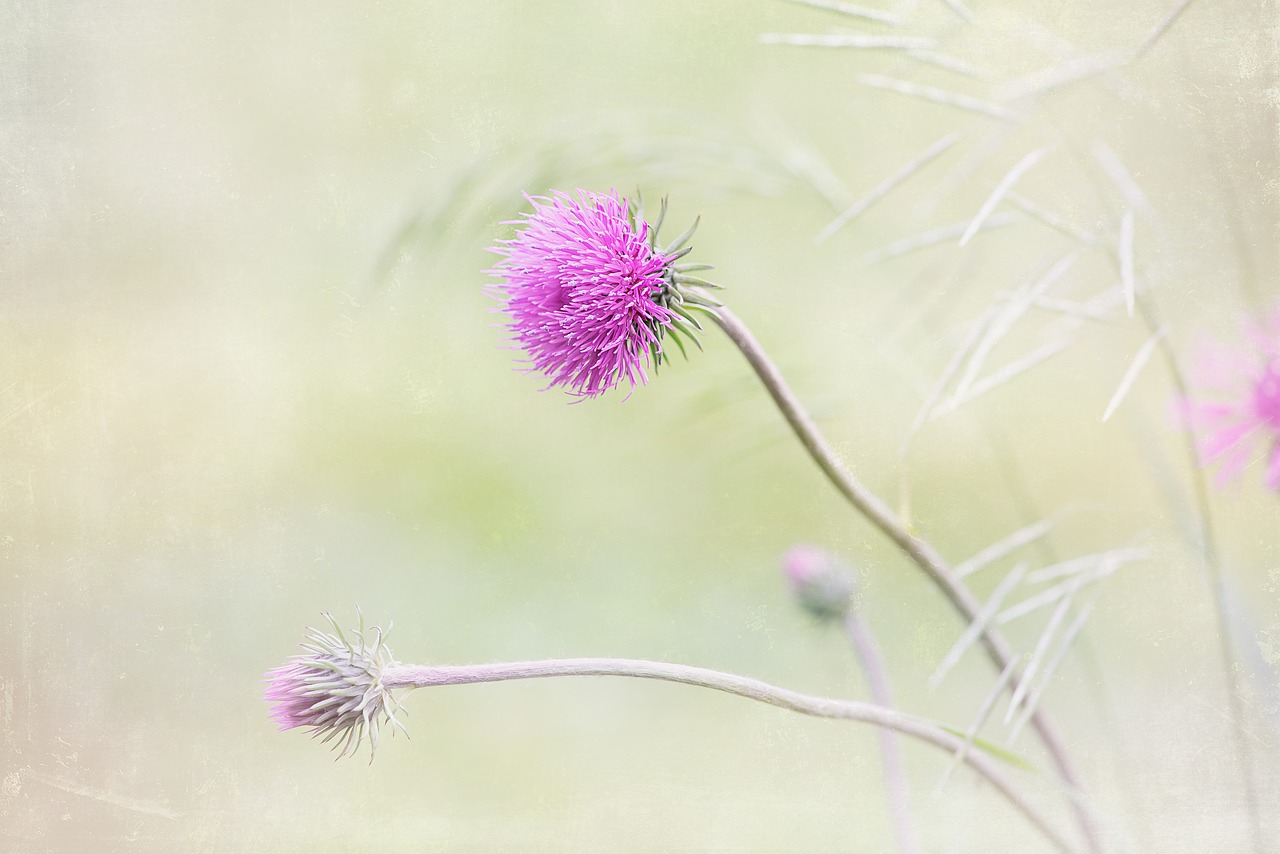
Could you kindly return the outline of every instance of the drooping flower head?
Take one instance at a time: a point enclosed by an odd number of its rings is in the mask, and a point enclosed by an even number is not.
[[[800,605],[819,619],[833,619],[843,617],[852,607],[856,584],[853,574],[845,564],[832,554],[817,547],[805,544],[798,544],[790,549],[782,558],[782,569],[784,577]]]
[[[548,387],[561,386],[577,397],[596,397],[625,379],[633,388],[647,381],[647,370],[663,362],[663,341],[669,334],[683,352],[682,334],[697,343],[693,333],[702,329],[690,310],[713,311],[717,304],[698,289],[715,286],[686,274],[709,266],[676,263],[690,250],[684,245],[692,235],[693,228],[662,250],[655,241],[666,209],[665,199],[657,222],[652,227],[644,221],[641,209],[616,193],[600,194],[579,190],[576,197],[557,191],[549,197],[525,196],[534,208],[518,224],[517,236],[490,249],[504,258],[489,272],[502,281],[491,289],[502,302],[515,343],[526,352],[531,368],[549,377]]]
[[[286,664],[267,672],[265,698],[272,706],[269,716],[284,730],[299,727],[309,728],[313,736],[322,736],[322,744],[336,738],[335,747],[340,756],[355,752],[366,734],[370,738],[371,752],[377,748],[380,727],[385,722],[402,729],[393,714],[400,706],[383,682],[383,671],[397,664],[385,644],[382,629],[372,629],[373,642],[368,643],[361,618],[360,628],[350,633],[350,641],[332,616],[324,614],[334,630],[332,634],[312,629],[302,647],[308,652],[290,658]]]
[[[1265,467],[1264,483],[1271,489],[1280,490],[1280,309],[1261,322],[1245,321],[1241,326],[1241,339],[1231,344],[1219,342],[1204,347],[1193,365],[1191,377],[1195,386],[1191,399],[1182,402],[1190,428],[1198,435],[1197,445],[1202,466],[1219,465],[1218,483],[1222,484],[1238,476],[1251,464],[1262,460]]]

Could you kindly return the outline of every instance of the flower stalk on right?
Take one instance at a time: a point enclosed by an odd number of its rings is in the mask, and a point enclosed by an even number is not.
[[[981,605],[937,550],[922,538],[908,530],[887,504],[859,481],[836,454],[764,350],[744,323],[726,307],[718,307],[713,314],[714,321],[743,354],[805,450],[832,484],[859,513],[893,542],[908,559],[924,572],[966,622],[972,624],[980,618]],[[1056,728],[1043,710],[1038,707],[1031,713],[1031,725],[1051,758],[1064,785],[1090,851],[1102,851],[1100,832],[1083,794],[1081,779]],[[1002,672],[1012,667],[1011,687],[1019,682],[1021,670],[1011,645],[996,629],[984,623],[979,640],[997,670]]]

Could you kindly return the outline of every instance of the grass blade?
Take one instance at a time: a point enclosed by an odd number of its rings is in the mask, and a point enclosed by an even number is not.
[[[1022,121],[1022,114],[997,104],[966,95],[876,74],[858,74],[855,79],[863,85],[895,92],[911,97],[976,113],[1008,122],[1016,123]]]
[[[1004,196],[1021,177],[1041,160],[1049,151],[1049,147],[1043,147],[1027,154],[1004,176],[986,200],[960,240],[960,246],[964,247],[994,210]]]
[[[1053,528],[1054,521],[1045,519],[1026,526],[995,543],[984,548],[970,558],[955,565],[954,570],[959,577],[963,578],[1037,540]]]
[[[815,244],[822,243],[849,222],[861,214],[899,185],[916,173],[924,166],[944,153],[959,139],[959,134],[954,132],[943,136],[927,149],[878,184],[866,195],[848,207],[819,233],[814,240]]]
[[[929,679],[929,690],[935,690],[951,669],[957,664],[964,653],[979,638],[998,612],[1005,599],[1021,581],[1028,568],[1028,564],[1020,563],[1011,570],[997,586],[983,607],[965,629],[944,657],[933,675]]]
[[[1148,361],[1166,332],[1165,328],[1161,327],[1154,335],[1150,336],[1135,355],[1105,410],[1101,420],[1105,423],[1111,416],[1127,395],[1141,371]]]

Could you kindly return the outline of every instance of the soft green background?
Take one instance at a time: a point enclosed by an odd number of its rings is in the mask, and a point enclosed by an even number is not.
[[[1169,3],[974,3],[970,25],[940,1],[905,5],[903,33],[939,37],[943,50],[990,72],[991,85],[884,52],[759,45],[762,32],[897,31],[786,2],[431,2],[407,3],[0,3],[0,850],[19,852],[889,851],[875,734],[677,686],[584,680],[439,689],[409,696],[411,739],[385,743],[374,763],[333,758],[298,732],[274,733],[261,698],[261,673],[289,656],[321,611],[395,626],[391,647],[406,662],[464,662],[584,655],[657,658],[742,672],[799,690],[860,698],[866,691],[843,640],[797,613],[777,575],[777,556],[799,539],[835,549],[862,568],[862,608],[885,648],[902,707],[967,727],[995,677],[973,654],[932,694],[924,683],[962,626],[920,575],[845,507],[797,447],[739,356],[719,334],[642,390],[576,405],[516,371],[482,284],[523,192],[579,186],[672,195],[672,234],[701,213],[695,247],[852,467],[895,505],[907,494],[916,526],[956,561],[1039,516],[1059,514],[1051,549],[1060,556],[1144,542],[1153,552],[1100,587],[1089,628],[1047,695],[1118,845],[1153,851],[1240,851],[1247,841],[1208,586],[1191,544],[1190,475],[1172,419],[1169,373],[1154,359],[1109,423],[1099,417],[1148,330],[1137,320],[1085,326],[1070,350],[922,431],[905,467],[894,452],[927,391],[978,314],[1070,248],[1064,236],[1031,221],[866,268],[858,259],[893,240],[973,216],[999,179],[1034,146],[1054,146],[1018,189],[1081,227],[1113,237],[1124,200],[1088,152],[1102,138],[1134,174],[1151,206],[1138,216],[1138,263],[1176,347],[1189,354],[1201,335],[1232,336],[1238,313],[1278,299],[1276,4],[1194,3],[1137,63],[1053,92],[1014,124],[860,85],[865,71],[995,99],[999,85],[1080,55],[1135,47],[1169,11]],[[1221,552],[1234,590],[1250,738],[1271,834],[1278,834],[1276,667],[1280,652],[1280,503],[1253,466],[1241,483],[1213,495]],[[946,756],[908,746],[915,814],[928,851],[1028,851],[1040,843],[1002,802],[961,771],[939,792]],[[812,239],[836,213],[798,164],[820,155],[854,199],[952,129],[962,143],[825,244]],[[1106,251],[1086,251],[1057,294],[1082,299],[1117,282]],[[1053,315],[1033,312],[990,357],[993,369],[1034,347]],[[1046,613],[1008,627],[1021,648],[1033,647]],[[1023,780],[1057,818],[1067,818],[1049,786]],[[972,578],[984,596],[1010,563]],[[1014,748],[1042,761],[1026,734]]]

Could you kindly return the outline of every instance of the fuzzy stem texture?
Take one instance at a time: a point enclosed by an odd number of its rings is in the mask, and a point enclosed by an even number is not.
[[[449,666],[396,665],[383,670],[382,683],[389,690],[568,676],[616,676],[659,680],[712,689],[816,717],[857,721],[896,731],[964,758],[965,762],[988,782],[1060,851],[1072,851],[1068,841],[1015,786],[991,758],[979,751],[964,751],[965,740],[927,721],[872,704],[818,697],[791,691],[751,678],[693,666],[643,660],[596,658],[567,659]]]
[[[938,552],[927,542],[908,531],[884,502],[856,479],[834,452],[748,328],[727,308],[718,308],[714,316],[717,323],[743,354],[760,379],[803,446],[831,482],[853,507],[881,531],[924,572],[965,620],[972,624],[981,612],[981,605]],[[1045,713],[1037,707],[1030,720],[1040,740],[1051,757],[1064,784],[1090,851],[1102,852],[1099,830],[1090,810],[1084,802],[1079,777],[1058,734]],[[985,625],[980,636],[981,643],[998,671],[1003,672],[1016,657],[1010,645],[996,629]],[[1016,666],[1008,685],[1017,685],[1021,677],[1021,669]]]
[[[901,747],[895,733],[882,727],[879,736],[887,793],[899,849],[904,854],[915,854],[921,850],[910,813],[908,787]],[[866,677],[871,697],[874,703],[886,709],[894,709],[884,658],[868,626],[854,607],[846,613],[843,623],[844,628]]]

